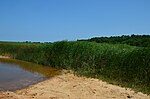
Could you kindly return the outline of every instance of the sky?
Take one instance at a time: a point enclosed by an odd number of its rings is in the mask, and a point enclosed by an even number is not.
[[[45,42],[49,41],[51,42],[55,41],[70,40],[84,39],[93,37],[110,36],[116,36],[125,35],[138,34],[143,35],[141,34],[150,35],[150,0],[0,0],[0,41],[36,41]]]

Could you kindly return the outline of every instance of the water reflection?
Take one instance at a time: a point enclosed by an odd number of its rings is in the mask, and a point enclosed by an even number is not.
[[[22,88],[33,84],[46,79],[47,77],[51,77],[56,75],[59,74],[59,70],[55,69],[45,66],[34,64],[29,62],[19,61],[21,60],[7,59],[2,59],[1,57],[0,62],[0,90],[15,90],[20,89]]]

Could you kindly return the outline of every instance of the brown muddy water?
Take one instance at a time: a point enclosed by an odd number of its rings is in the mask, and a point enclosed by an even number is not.
[[[34,84],[47,79],[48,78],[52,77],[59,74],[60,72],[61,71],[47,66],[46,66],[35,64],[28,62],[12,59],[8,59],[0,58],[0,91],[13,91],[21,89],[33,84]]]

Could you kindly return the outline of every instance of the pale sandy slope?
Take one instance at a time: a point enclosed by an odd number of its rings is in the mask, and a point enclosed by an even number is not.
[[[118,86],[112,85],[102,81],[95,79],[80,77],[75,76],[71,73],[62,73],[64,74],[60,75],[39,83],[35,85],[33,85],[28,88],[14,92],[1,92],[0,95],[0,99],[32,99],[30,98],[39,99],[130,99],[150,99],[150,97],[144,94],[140,93],[135,93],[129,89],[122,88]]]

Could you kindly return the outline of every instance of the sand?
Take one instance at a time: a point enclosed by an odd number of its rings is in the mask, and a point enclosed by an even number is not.
[[[0,58],[11,58],[8,56],[1,56],[0,54]]]
[[[15,91],[15,92],[8,91],[6,92],[0,92],[0,99],[41,99],[150,99],[150,96],[148,96],[145,94],[138,92],[140,93],[136,93],[130,89],[126,88],[124,88],[114,85],[109,84],[100,80],[91,78],[80,77],[73,75],[73,73],[64,72],[60,75],[58,75],[54,77],[41,82],[24,89]]]
[[[65,70],[63,70],[61,74],[38,83],[34,85],[28,87],[24,89],[19,90],[12,92],[13,91],[8,91],[6,92],[0,91],[0,99],[150,99],[150,96],[147,95],[140,92],[136,93],[130,89],[128,88],[124,88],[114,85],[109,84],[98,79],[82,77],[75,76],[72,72]],[[0,56],[0,58],[10,58],[5,56],[4,56]]]

